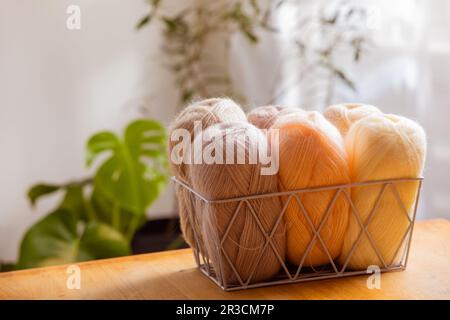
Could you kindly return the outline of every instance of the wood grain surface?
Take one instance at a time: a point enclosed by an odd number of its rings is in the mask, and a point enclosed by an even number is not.
[[[0,274],[0,299],[450,299],[450,222],[446,220],[429,220],[416,223],[407,271],[384,273],[381,277],[381,289],[367,289],[367,276],[361,276],[284,285],[234,292],[224,292],[197,270],[190,249],[179,250],[79,263],[81,274],[81,289],[68,289],[66,284],[68,277],[67,266],[57,266],[4,273]]]

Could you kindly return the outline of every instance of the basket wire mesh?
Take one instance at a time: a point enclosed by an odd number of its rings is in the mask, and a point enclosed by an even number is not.
[[[293,283],[358,275],[367,274],[368,270],[347,270],[347,266],[353,254],[365,235],[381,263],[380,272],[404,270],[407,266],[414,224],[423,178],[404,178],[353,183],[339,185],[309,188],[286,191],[244,196],[226,199],[212,200],[207,198],[179,179],[172,177],[174,183],[188,190],[191,196],[208,205],[226,203],[237,203],[236,207],[227,226],[217,249],[221,251],[224,258],[216,267],[220,268],[222,272],[216,272],[197,228],[191,226],[199,226],[198,215],[191,211],[188,216],[189,222],[194,239],[193,253],[197,266],[202,273],[225,291],[232,291],[274,285]],[[246,281],[243,280],[223,246],[225,241],[242,206],[247,206],[252,216],[264,237],[264,243],[251,274]],[[408,221],[408,225],[391,261],[386,261],[374,241],[368,229],[380,203],[389,188]],[[355,218],[360,228],[359,234],[352,246],[344,263],[340,266],[334,261],[320,233],[333,209],[334,204],[342,193],[349,205],[351,213]],[[288,206],[292,200],[297,202],[313,234],[308,246],[302,257],[298,266],[290,266],[280,255],[273,241],[275,231],[282,221]],[[282,209],[271,231],[266,232],[250,201],[270,197],[287,197],[283,204]],[[323,191],[335,191],[332,199],[316,228],[300,198],[301,194],[312,193]],[[350,195],[349,190],[356,187],[371,186],[380,186],[380,190],[372,207],[365,221],[362,220]],[[272,249],[281,265],[281,269],[278,275],[268,281],[251,283],[252,277],[256,270],[258,263],[268,246]],[[317,241],[319,241],[330,262],[327,269],[302,272],[306,258]],[[416,196],[412,210],[408,212],[400,196],[397,185],[405,182],[417,182],[417,189]],[[223,266],[224,262],[228,264],[239,283],[227,283],[226,279],[221,278],[218,274],[223,274]],[[393,264],[396,256],[401,256],[400,263]]]

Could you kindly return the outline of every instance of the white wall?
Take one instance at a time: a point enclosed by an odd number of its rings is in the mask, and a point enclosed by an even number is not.
[[[153,95],[156,91],[170,91],[171,80],[163,68],[153,69],[149,65],[158,58],[159,39],[157,30],[147,29],[137,32],[134,27],[139,18],[145,14],[147,7],[144,0],[71,0],[47,0],[43,1],[23,0],[0,0],[0,208],[0,260],[15,260],[23,232],[54,205],[56,197],[41,201],[35,211],[31,209],[25,196],[28,187],[37,182],[44,181],[60,183],[84,176],[84,142],[94,131],[105,129],[119,129],[134,115],[140,105],[149,109],[152,116],[167,123],[172,116],[172,110],[177,98],[174,94],[160,95],[157,102]],[[69,31],[66,27],[66,7],[74,3],[81,7],[81,30]],[[154,217],[156,213],[165,213],[173,211],[170,192],[166,192],[150,210],[149,216]]]

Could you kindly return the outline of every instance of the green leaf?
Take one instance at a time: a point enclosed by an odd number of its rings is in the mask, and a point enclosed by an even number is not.
[[[162,0],[151,0],[151,3],[153,7],[157,7],[161,4]]]
[[[178,29],[178,24],[176,20],[177,19],[172,19],[168,17],[162,17],[161,19],[164,23],[168,32],[173,32]]]
[[[100,192],[112,203],[118,202],[121,208],[142,216],[146,209],[158,196],[167,182],[166,136],[164,128],[159,122],[152,120],[141,120],[133,121],[125,130],[124,139],[120,141],[117,136],[109,132],[104,132],[93,136],[88,143],[88,154],[87,163],[91,164],[98,155],[106,151],[110,151],[110,155],[99,167],[94,179],[94,187]]]
[[[28,196],[32,205],[34,206],[38,198],[42,196],[46,195],[59,190],[64,190],[64,194],[62,200],[56,208],[64,208],[70,210],[76,214],[80,218],[86,221],[90,219],[94,219],[94,214],[88,210],[84,196],[83,191],[84,187],[92,183],[92,179],[85,179],[79,181],[71,182],[66,184],[60,185],[39,184],[32,187],[28,193]]]
[[[252,31],[247,29],[243,29],[242,31],[243,33],[252,44],[254,44],[258,43],[259,39],[258,38]]]
[[[122,234],[106,224],[95,222],[91,222],[87,226],[80,240],[78,256],[77,261],[84,261],[94,259],[101,259],[119,256],[130,255],[130,250],[129,243]]]
[[[114,204],[100,192],[95,188],[94,189],[91,196],[91,203],[92,207],[96,214],[97,220],[106,224],[113,225],[113,219],[112,214],[114,210]],[[145,215],[138,216],[137,226],[132,230],[130,230],[131,226],[131,221],[136,218],[136,214],[123,208],[119,208],[119,220],[120,222],[118,230],[119,231],[124,234],[128,232],[134,233],[134,231],[143,225],[147,219]]]
[[[125,143],[134,157],[137,157],[141,155],[146,155],[152,157],[157,157],[161,156],[165,149],[166,134],[163,126],[158,121],[150,120],[136,120],[127,127],[125,131]]]
[[[153,19],[159,7],[162,2],[162,0],[150,0],[149,2],[150,8],[150,13],[149,13],[140,19],[136,26],[137,31],[138,30],[142,28],[146,25],[150,23]]]
[[[153,16],[150,14],[148,14],[139,20],[139,21],[136,26],[137,31],[138,30],[142,28],[146,25],[151,22]]]
[[[16,269],[16,265],[13,263],[5,263],[0,261],[0,273],[3,272],[14,271]]]
[[[322,66],[330,71],[336,77],[342,81],[346,85],[351,89],[354,91],[357,91],[353,81],[350,80],[345,73],[329,61],[329,59],[326,55],[321,58],[324,59],[320,62]],[[324,53],[321,54],[324,55]]]
[[[20,248],[20,255],[18,265],[19,269],[69,263],[89,260],[94,259],[105,258],[128,255],[130,251],[128,242],[123,235],[109,226],[98,222],[91,222],[87,224],[83,232],[79,233],[79,221],[76,214],[66,209],[58,209],[45,217],[30,228],[26,233],[22,241]]]
[[[186,245],[186,243],[182,235],[180,235],[172,241],[167,247],[166,250],[173,250],[181,248],[185,245]]]
[[[347,77],[343,71],[336,68],[333,69],[335,70],[333,70],[336,76],[344,82],[348,87],[354,91],[356,91],[356,89],[354,83]]]
[[[59,208],[65,209],[69,210],[77,215],[77,217],[87,221],[87,216],[86,209],[84,205],[83,186],[79,184],[75,184],[70,186],[66,187],[66,192],[64,197],[62,201],[59,206]]]
[[[195,93],[191,90],[187,89],[185,90],[184,90],[181,96],[181,102],[184,104],[189,102],[193,97]]]
[[[259,15],[261,11],[261,9],[259,5],[258,0],[250,0],[250,4],[256,15]]]
[[[42,196],[47,195],[59,190],[62,187],[57,185],[43,184],[37,184],[30,188],[27,194],[27,195],[32,206],[34,206],[39,198]]]
[[[105,151],[113,151],[117,149],[120,143],[117,137],[113,132],[108,131],[104,131],[98,133],[94,135],[89,139],[87,143],[87,147],[86,162],[87,166],[91,165],[93,161],[97,156]]]

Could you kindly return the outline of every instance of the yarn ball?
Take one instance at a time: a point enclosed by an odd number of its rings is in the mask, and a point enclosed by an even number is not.
[[[233,122],[246,121],[246,115],[238,105],[230,99],[222,98],[213,98],[195,102],[183,109],[174,120],[169,127],[169,137],[171,137],[175,129],[186,129],[190,134],[192,143],[194,138],[194,127],[195,121],[199,121],[203,130],[212,125],[219,123],[229,123]],[[190,226],[189,217],[194,218],[193,204],[193,195],[186,189],[176,183],[175,191],[178,201],[178,206],[180,214],[180,226],[184,237],[186,241],[191,247],[195,247],[194,236],[192,232],[193,227],[198,228],[198,226]],[[183,162],[181,164],[177,164],[172,161],[172,154],[174,147],[180,142],[175,140],[169,139],[169,162],[172,173],[179,179],[191,186],[191,180],[187,172],[187,164]]]
[[[345,139],[346,150],[349,156],[350,174],[353,182],[371,181],[400,178],[413,178],[420,177],[424,167],[426,151],[426,138],[425,133],[421,126],[415,122],[404,117],[388,114],[369,116],[358,121],[352,126]],[[395,265],[400,262],[399,251],[396,256],[397,250],[402,244],[403,237],[409,225],[409,222],[391,187],[387,187],[383,196],[373,214],[372,219],[368,227],[368,231],[387,265]],[[369,216],[382,187],[381,185],[372,185],[352,188],[352,200],[363,224]],[[347,268],[354,269],[365,269],[370,265],[384,266],[377,255],[367,236],[363,234],[361,241],[350,258]],[[411,216],[417,193],[418,181],[395,183],[395,185],[404,207]],[[349,225],[344,242],[342,254],[339,260],[340,264],[344,264],[361,230],[357,220],[352,214],[349,221]]]
[[[383,114],[377,107],[371,105],[356,103],[345,103],[329,106],[324,112],[325,118],[335,125],[342,135],[345,136],[353,123],[367,116],[377,114]]]
[[[271,127],[278,117],[284,114],[295,112],[301,109],[285,107],[275,106],[268,105],[270,106],[264,106],[258,107],[249,112],[247,115],[248,122],[252,124],[261,129],[267,129]]]
[[[290,190],[350,183],[347,158],[344,148],[342,138],[337,129],[318,112],[297,111],[297,112],[280,116],[271,128],[279,130],[280,151],[279,178],[279,185],[281,190]],[[329,257],[318,238],[308,255],[303,260],[314,234],[298,202],[293,197],[287,207],[285,215],[287,230],[287,257],[290,262],[298,266],[302,260],[305,267],[312,267],[330,263]],[[343,194],[339,194],[320,232],[321,237],[330,254],[331,259],[337,258],[341,252],[342,245],[348,220],[349,206]],[[314,227],[318,228],[336,192],[332,190],[297,194],[308,214]]]
[[[218,278],[227,284],[239,284],[238,279],[229,262],[233,264],[242,281],[251,283],[263,281],[271,278],[279,271],[281,264],[280,259],[284,262],[285,254],[285,226],[282,218],[276,230],[272,241],[278,252],[278,257],[273,250],[270,244],[263,250],[265,243],[264,233],[269,234],[275,226],[281,211],[280,197],[269,197],[247,201],[259,218],[264,229],[262,232],[249,207],[243,202],[234,220],[233,216],[238,206],[238,201],[214,204],[197,201],[197,210],[202,216],[202,227],[203,237],[208,254]],[[226,159],[226,154],[234,150],[243,150],[245,163],[237,164],[237,151],[234,154],[234,163],[193,164],[188,168],[194,189],[209,199],[225,199],[249,195],[277,192],[277,175],[261,175],[261,165],[259,161],[251,164],[249,160],[251,150],[257,151],[261,148],[267,148],[267,137],[261,130],[250,124],[249,123],[218,124],[207,129],[204,134],[224,144],[223,159]],[[228,258],[220,249],[222,239],[225,235],[226,230],[231,222],[233,222],[228,234],[223,243],[223,248]],[[210,147],[212,142],[203,142],[203,149]],[[244,139],[247,134],[250,138]]]

